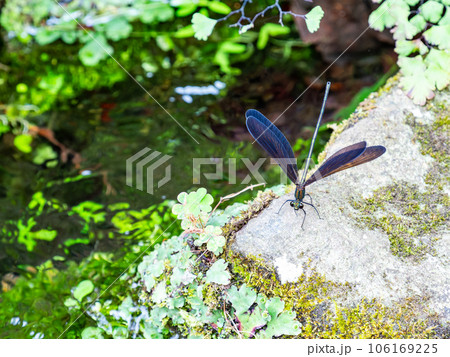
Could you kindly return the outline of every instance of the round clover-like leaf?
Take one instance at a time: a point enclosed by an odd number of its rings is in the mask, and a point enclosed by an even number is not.
[[[210,283],[215,283],[225,285],[229,284],[231,278],[230,274],[226,269],[228,264],[226,263],[224,259],[220,259],[214,263],[207,272],[206,275],[206,281]]]
[[[188,193],[183,192],[178,195],[178,200],[180,203],[173,206],[172,212],[177,215],[179,219],[183,219],[186,216],[191,215],[197,217],[203,213],[209,213],[212,209],[211,205],[214,201],[211,195],[206,192],[208,191],[204,188],[200,188],[196,191]]]
[[[226,241],[226,240],[223,236],[219,235],[214,235],[207,243],[207,249],[216,255],[219,255],[223,250],[223,246],[225,245]]]
[[[211,251],[216,255],[220,254],[222,252],[222,248],[225,244],[226,240],[222,235],[222,231],[220,227],[208,225],[204,230],[198,237],[194,242],[195,246],[200,246],[205,243],[207,243],[207,249]]]
[[[242,314],[249,310],[249,309],[256,300],[257,295],[255,291],[243,284],[239,290],[233,285],[228,291],[228,299],[231,303],[233,307],[236,311],[236,315]]]

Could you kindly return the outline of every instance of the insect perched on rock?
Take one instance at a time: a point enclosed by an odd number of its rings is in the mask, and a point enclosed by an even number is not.
[[[307,170],[309,166],[315,141],[323,114],[331,82],[327,82],[325,94],[320,114],[312,140],[304,171],[300,180],[298,176],[298,170],[295,157],[291,146],[281,131],[262,114],[258,110],[251,109],[246,112],[246,124],[249,131],[253,137],[278,164],[288,177],[296,186],[294,195],[295,199],[285,201],[278,212],[279,212],[286,202],[290,202],[291,207],[296,211],[301,209],[305,214],[302,224],[302,228],[307,214],[303,208],[304,204],[312,206],[320,217],[319,213],[312,203],[312,199],[310,195],[305,193],[305,187],[321,179],[343,170],[368,162],[377,158],[385,152],[386,148],[382,146],[373,146],[367,147],[366,142],[364,141],[348,146],[336,152],[323,163],[315,173],[306,180]],[[303,202],[305,196],[309,196],[311,203]]]

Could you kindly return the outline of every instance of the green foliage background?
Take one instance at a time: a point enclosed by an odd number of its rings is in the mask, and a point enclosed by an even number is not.
[[[72,204],[47,196],[44,188],[57,187],[62,183],[55,179],[27,197],[23,210],[11,214],[1,227],[1,243],[8,248],[5,253],[18,260],[27,255],[39,258],[36,247],[52,246],[53,256],[36,267],[25,260],[18,265],[20,276],[13,287],[4,285],[0,298],[0,338],[7,338],[76,338],[96,338],[243,337],[269,338],[310,333],[311,325],[302,326],[296,313],[277,297],[269,297],[236,279],[223,255],[226,241],[221,227],[231,218],[238,216],[248,208],[248,204],[236,203],[211,215],[214,198],[203,189],[178,195],[178,203],[169,201],[143,209],[136,209],[126,202],[104,204],[86,199]],[[293,30],[293,22],[285,18],[286,26],[266,21],[255,32],[251,26],[239,29],[219,20],[232,11],[233,2],[203,0],[196,2],[134,0],[132,6],[117,0],[90,1],[74,0],[60,6],[53,0],[8,0],[2,10],[0,21],[6,42],[3,47],[0,75],[0,137],[11,133],[15,150],[13,157],[50,170],[58,167],[57,155],[50,145],[38,145],[28,129],[34,125],[48,126],[42,114],[57,108],[69,109],[81,104],[80,96],[107,88],[119,93],[128,74],[118,68],[117,61],[143,85],[165,86],[163,72],[177,78],[191,72],[198,82],[212,82],[219,79],[229,86],[235,82],[245,61],[267,48],[278,56],[264,56],[264,65],[277,66],[280,58],[303,69],[310,53],[298,39],[287,37]],[[369,20],[374,29],[393,28],[404,88],[416,102],[422,103],[449,83],[449,1],[384,0]],[[118,242],[121,248],[114,252],[96,252],[85,258],[78,258],[76,248]],[[317,7],[303,17],[310,31],[317,30],[324,12]],[[304,158],[310,142],[299,138],[293,148]],[[86,178],[78,174],[58,180],[73,186]],[[248,3],[248,10],[255,13],[274,1]],[[58,221],[69,224],[73,230],[62,238]],[[13,193],[21,186],[14,181],[9,193],[15,203],[22,200]],[[66,14],[65,10],[76,15],[76,21]],[[319,149],[326,141],[322,139],[317,142]],[[204,133],[211,136],[210,129],[204,128]],[[319,131],[325,137],[326,127]]]
[[[399,56],[398,63],[402,76],[400,82],[407,94],[418,104],[424,105],[427,99],[433,99],[435,90],[441,90],[447,87],[450,81],[450,71],[449,67],[450,59],[450,0],[432,0],[428,1],[412,0],[381,0],[376,2],[381,4],[369,17],[369,23],[372,28],[382,31],[386,28],[392,28],[393,36],[396,44],[395,49]]]

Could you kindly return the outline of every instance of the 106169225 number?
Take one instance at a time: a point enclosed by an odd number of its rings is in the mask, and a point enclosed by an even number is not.
[[[395,343],[369,343],[369,353],[377,354],[380,353],[413,353],[434,354],[438,353],[437,344],[419,343],[403,343],[399,344]]]

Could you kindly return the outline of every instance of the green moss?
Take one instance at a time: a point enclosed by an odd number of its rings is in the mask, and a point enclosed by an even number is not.
[[[397,86],[400,78],[401,77],[401,73],[399,71],[398,73],[387,80],[386,84],[377,91],[378,92],[373,94],[377,96],[377,97],[380,96],[385,93],[389,93],[392,89],[392,88]]]
[[[434,244],[438,238],[440,228],[449,220],[449,209],[450,203],[448,194],[444,192],[444,188],[449,179],[448,168],[450,157],[450,149],[448,145],[448,139],[450,135],[450,123],[448,106],[435,100],[428,105],[427,109],[436,116],[432,124],[419,123],[412,114],[406,116],[405,121],[414,131],[413,141],[419,142],[422,155],[428,155],[435,159],[425,178],[426,187],[420,187],[403,182],[398,182],[375,191],[372,197],[367,199],[352,199],[351,204],[358,212],[357,221],[362,224],[372,229],[380,229],[388,235],[390,241],[392,254],[402,257],[409,257],[413,256],[419,259],[426,253],[434,254]]]
[[[302,331],[298,338],[426,338],[433,337],[433,323],[418,317],[419,306],[417,301],[407,300],[394,306],[388,307],[375,300],[370,301],[362,300],[357,306],[349,307],[342,307],[335,303],[338,299],[345,299],[352,291],[352,286],[348,284],[340,284],[327,280],[323,275],[308,266],[308,274],[303,274],[296,282],[282,284],[279,280],[275,269],[265,263],[263,259],[252,256],[243,257],[230,249],[236,234],[252,217],[258,214],[273,197],[268,193],[261,193],[245,213],[231,221],[222,229],[227,239],[227,248],[224,253],[225,258],[229,263],[233,278],[232,284],[238,286],[244,283],[270,298],[279,297],[285,302],[287,308],[295,311],[299,320],[302,324]],[[220,304],[220,297],[216,295],[216,303]]]
[[[303,275],[294,283],[279,283],[275,269],[268,266],[259,258],[248,256],[244,258],[235,254],[229,254],[228,258],[230,263],[234,278],[233,284],[238,285],[244,283],[254,288],[268,297],[280,297],[286,303],[286,307],[295,311],[302,325],[302,331],[298,338],[428,338],[433,337],[433,325],[430,321],[419,318],[418,306],[413,307],[410,300],[388,307],[375,300],[363,300],[355,307],[342,307],[335,303],[336,299],[351,294],[352,288],[349,284],[339,284],[329,281],[322,275],[311,269],[309,275]]]
[[[446,168],[448,167],[448,163],[450,159],[450,148],[448,144],[448,140],[450,136],[450,118],[447,109],[432,107],[436,115],[436,120],[431,124],[426,124],[418,123],[411,114],[406,117],[406,123],[412,127],[414,131],[414,140],[419,142],[421,146],[421,153],[424,155],[429,155],[435,159]]]
[[[449,219],[449,197],[444,193],[430,189],[422,193],[417,186],[402,181],[376,190],[370,198],[364,199],[354,199],[350,202],[353,208],[358,210],[357,222],[372,229],[380,229],[388,235],[392,253],[397,256],[402,257],[414,256],[419,258],[428,253],[434,253],[433,245],[438,238],[438,229]],[[424,235],[428,237],[425,241]]]

